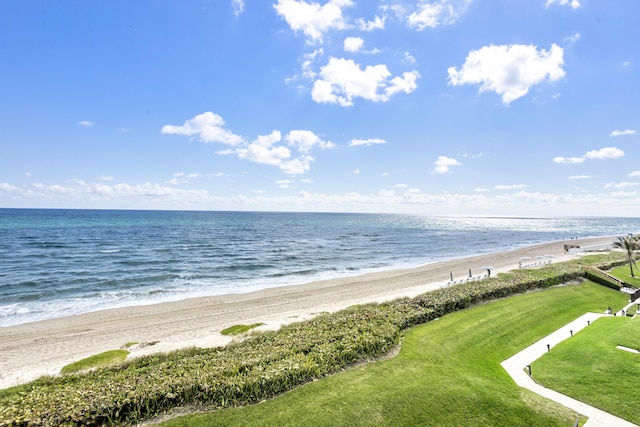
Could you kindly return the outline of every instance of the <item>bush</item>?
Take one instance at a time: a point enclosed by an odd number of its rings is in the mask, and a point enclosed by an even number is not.
[[[184,404],[218,408],[254,403],[283,392],[303,383],[328,375],[361,361],[386,354],[398,344],[403,330],[451,312],[485,301],[581,279],[586,271],[577,265],[556,264],[536,270],[518,270],[485,280],[441,289],[412,298],[403,298],[388,303],[362,305],[286,326],[275,332],[268,332],[223,348],[189,349],[135,359],[120,366],[104,368],[92,372],[61,377],[47,377],[0,393],[0,426],[55,425],[101,425],[106,424],[129,425]],[[618,261],[611,257],[592,260],[605,268]]]

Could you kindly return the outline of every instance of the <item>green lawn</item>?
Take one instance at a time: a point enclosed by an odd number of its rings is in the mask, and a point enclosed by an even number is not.
[[[640,390],[638,386],[640,370],[640,355],[617,349],[618,344],[631,349],[640,350],[640,318],[614,317],[599,319],[590,327],[583,330],[572,338],[561,343],[532,365],[533,379],[541,384],[640,425],[640,414],[637,409],[637,402],[640,402]]]
[[[611,270],[609,273],[616,277],[637,288],[640,288],[640,271],[634,267],[634,278],[630,274],[630,268],[628,264],[621,266],[617,267]]]
[[[627,300],[626,295],[596,284],[585,282],[579,285],[561,286],[516,296],[449,314],[437,320],[409,329],[405,335],[398,357],[361,366],[305,385],[261,404],[177,418],[162,425],[169,426],[208,426],[225,425],[260,426],[341,425],[376,426],[380,425],[481,426],[561,426],[574,425],[575,413],[516,386],[498,363],[544,336],[588,311],[603,311],[608,307],[621,308]]]

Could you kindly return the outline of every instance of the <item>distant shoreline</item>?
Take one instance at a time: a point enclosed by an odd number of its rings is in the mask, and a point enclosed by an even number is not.
[[[537,257],[552,255],[544,261],[558,262],[578,258],[580,254],[564,253],[564,244],[595,246],[610,244],[615,238],[608,236],[548,242],[505,251],[431,263],[417,268],[388,270],[361,275],[267,289],[246,293],[196,298],[150,305],[117,308],[0,328],[1,357],[0,362],[0,389],[35,379],[45,374],[56,374],[65,364],[105,351],[119,348],[128,342],[138,342],[142,345],[131,352],[135,356],[195,346],[206,347],[226,345],[232,339],[220,334],[220,330],[235,324],[265,323],[262,329],[276,329],[284,324],[307,319],[321,312],[332,312],[357,304],[386,301],[401,297],[412,297],[447,285],[453,272],[455,280],[465,280],[469,268],[475,278],[486,273],[481,266],[492,266],[492,275],[516,269],[520,258],[529,256],[534,264]],[[144,343],[157,343],[145,347]]]

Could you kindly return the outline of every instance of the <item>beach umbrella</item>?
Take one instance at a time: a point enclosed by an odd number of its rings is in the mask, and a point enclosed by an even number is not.
[[[482,268],[480,269],[488,270],[492,270],[495,268],[491,266],[483,266],[479,268]]]

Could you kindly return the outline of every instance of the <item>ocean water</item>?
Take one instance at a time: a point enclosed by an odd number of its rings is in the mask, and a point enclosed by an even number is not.
[[[236,293],[397,268],[413,267],[441,260],[506,250],[521,246],[562,239],[636,233],[640,231],[640,218],[463,218],[376,214],[157,211],[0,209],[0,326],[6,326],[102,309],[177,300],[192,297]]]

